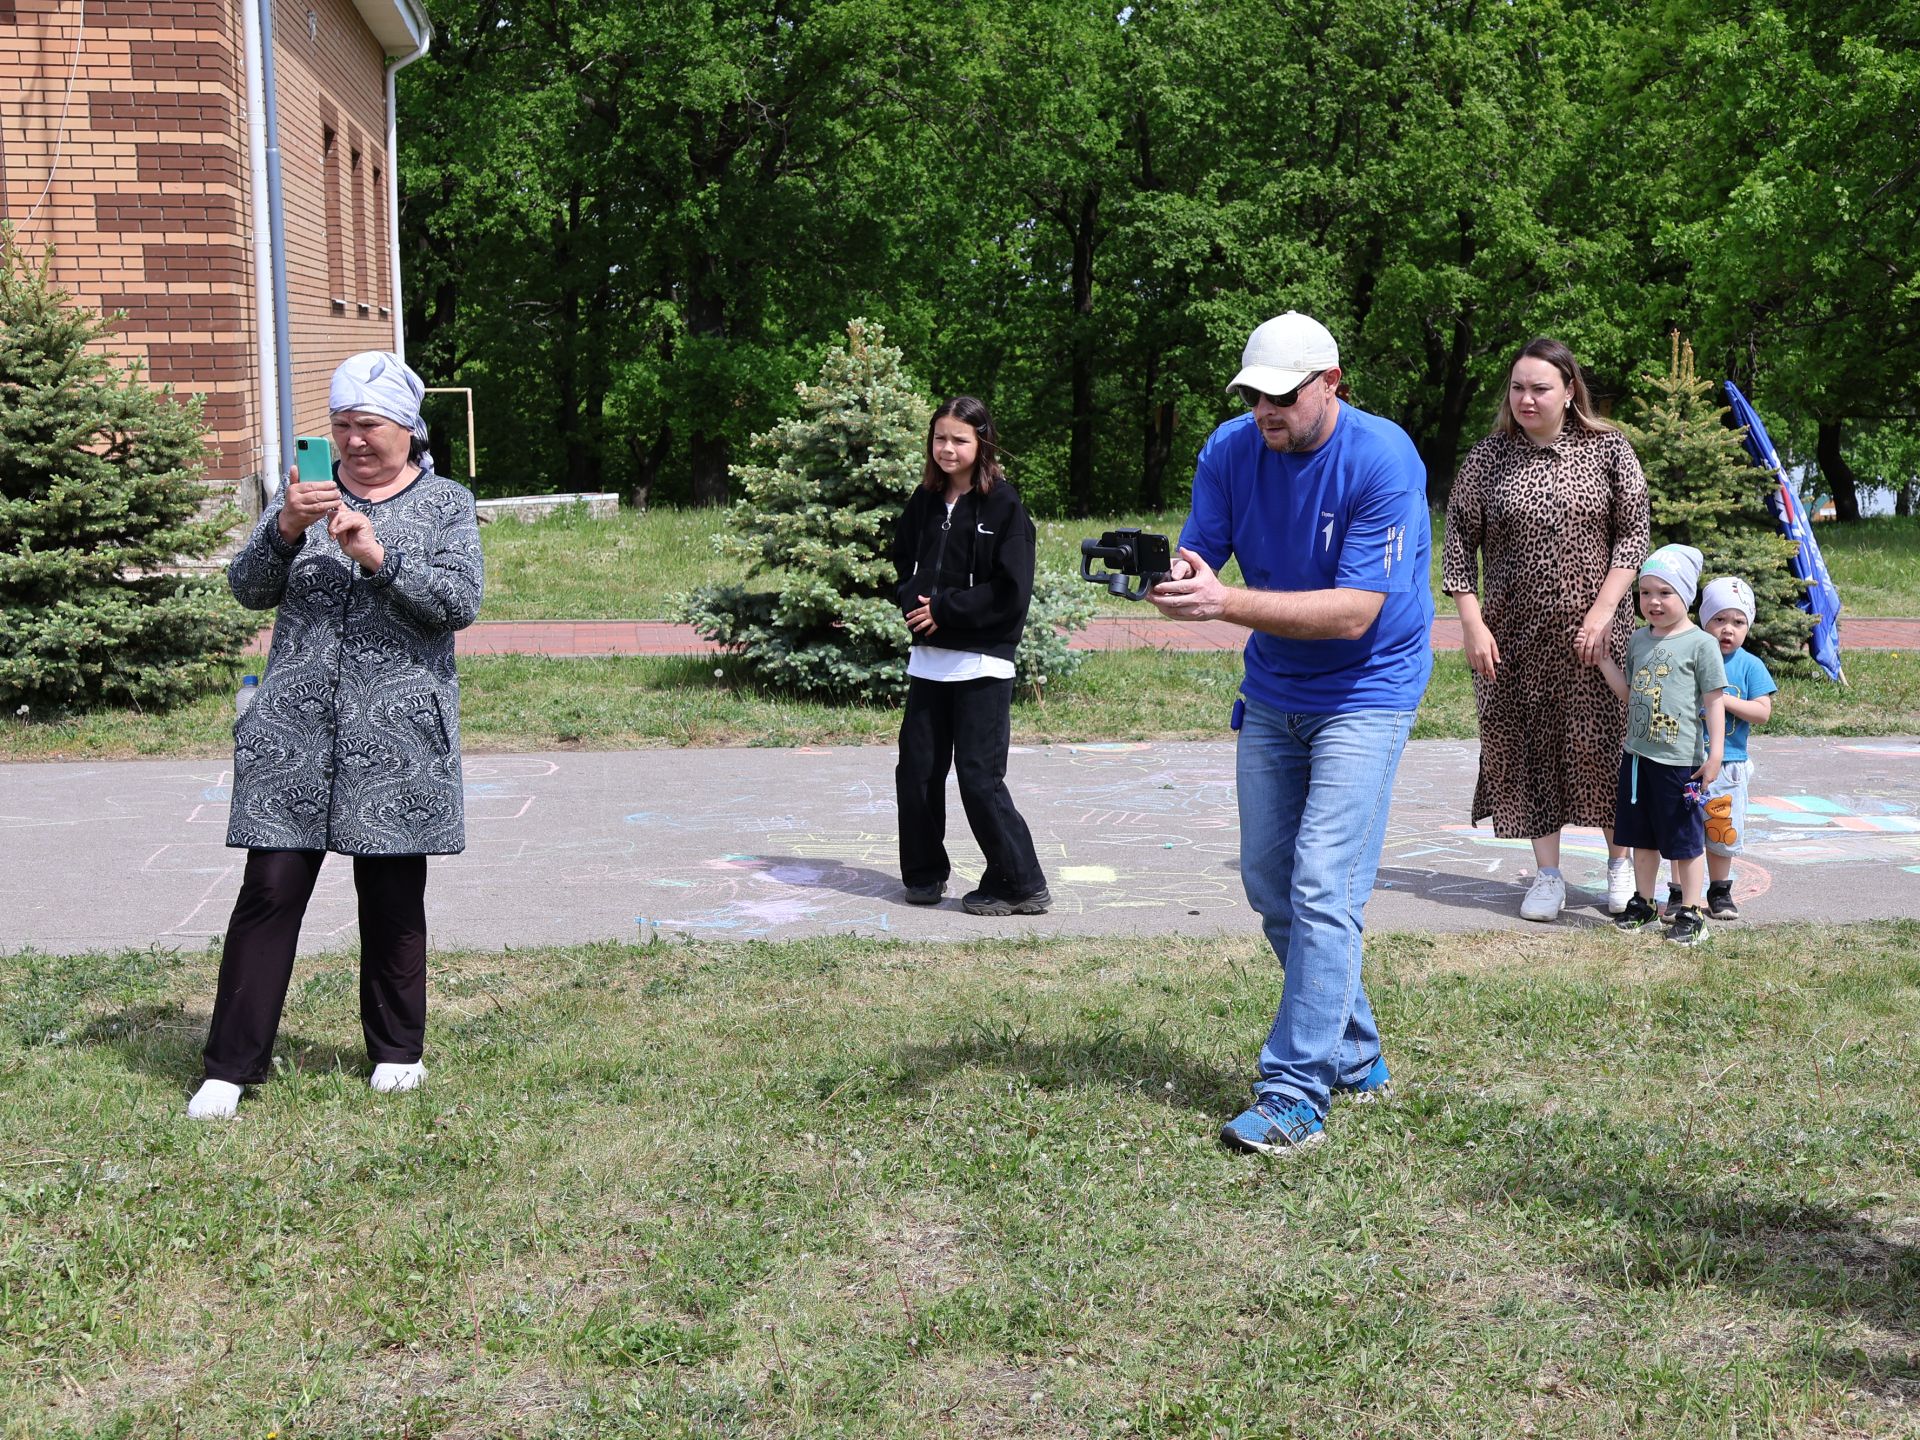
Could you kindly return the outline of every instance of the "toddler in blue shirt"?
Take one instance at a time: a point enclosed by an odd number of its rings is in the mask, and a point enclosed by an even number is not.
[[[1704,789],[1708,878],[1707,906],[1712,920],[1736,921],[1740,914],[1732,893],[1733,857],[1744,849],[1749,787],[1755,771],[1747,750],[1751,726],[1769,722],[1777,685],[1762,660],[1742,648],[1755,615],[1755,599],[1749,584],[1738,577],[1724,576],[1712,580],[1702,591],[1698,612],[1702,628],[1718,642],[1725,672],[1724,706],[1726,719],[1723,764],[1718,777]],[[1669,903],[1677,906],[1679,886],[1670,888]]]

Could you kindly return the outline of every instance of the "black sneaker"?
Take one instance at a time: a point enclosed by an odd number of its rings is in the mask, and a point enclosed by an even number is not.
[[[1665,935],[1665,939],[1680,946],[1693,947],[1704,943],[1710,935],[1705,916],[1698,906],[1683,906],[1675,915]]]
[[[1660,918],[1670,922],[1684,906],[1683,888],[1677,884],[1670,884],[1666,902],[1660,909]]]
[[[1643,896],[1636,892],[1628,902],[1626,907],[1613,921],[1615,927],[1623,931],[1638,931],[1658,922],[1660,918],[1653,905]]]
[[[1708,908],[1711,918],[1716,921],[1737,921],[1740,917],[1740,911],[1731,894],[1731,881],[1710,883],[1707,899]]]
[[[907,903],[914,905],[925,906],[938,904],[945,894],[944,882],[921,886],[913,886],[909,885],[904,887],[904,897]]]
[[[1051,894],[1045,886],[1025,897],[1013,899],[993,895],[983,889],[975,890],[962,897],[961,906],[967,913],[984,916],[1036,915],[1045,913],[1051,904]]]

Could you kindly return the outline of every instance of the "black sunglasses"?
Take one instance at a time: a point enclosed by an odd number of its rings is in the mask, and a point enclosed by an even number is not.
[[[1306,386],[1326,372],[1322,371],[1310,374],[1293,389],[1281,395],[1268,394],[1246,385],[1236,387],[1238,394],[1249,407],[1255,406],[1263,398],[1274,407],[1283,409],[1292,407]]]

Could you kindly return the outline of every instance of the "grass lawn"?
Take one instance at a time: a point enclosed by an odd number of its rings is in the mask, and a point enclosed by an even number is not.
[[[725,662],[683,658],[552,659],[512,656],[461,660],[463,746],[470,753],[572,748],[620,749],[657,745],[772,745],[893,743],[899,726],[896,709],[772,698],[731,682]],[[1221,736],[1242,672],[1237,652],[1182,654],[1145,650],[1090,654],[1079,674],[1036,700],[1030,692],[1015,699],[1012,728],[1016,743],[1031,744],[1108,739],[1212,739]],[[212,757],[231,753],[231,692],[223,692],[163,715],[112,710],[77,719],[44,721],[0,715],[0,760],[111,759],[168,756]],[[1852,652],[1846,661],[1851,686],[1843,689],[1818,676],[1786,676],[1766,735],[1920,734],[1920,655],[1904,652]],[[1415,738],[1473,738],[1476,728],[1469,674],[1459,653],[1442,653],[1414,732]]]
[[[841,939],[726,948],[672,943],[435,957],[427,1090],[382,1101],[367,1093],[349,957],[303,962],[287,1010],[276,1074],[227,1125],[182,1118],[212,993],[213,957],[141,953],[0,961],[0,1433],[10,1436],[489,1437],[1589,1437],[1912,1436],[1920,1424],[1919,925],[1723,930],[1700,953],[1593,932],[1374,938],[1368,971],[1399,1093],[1386,1105],[1337,1107],[1320,1148],[1283,1162],[1223,1152],[1213,1131],[1236,1108],[1277,990],[1272,958],[1251,940],[990,942],[938,948]]]
[[[1814,529],[1848,616],[1920,616],[1920,519],[1883,516],[1852,525],[1822,524]]]
[[[555,619],[672,619],[675,597],[703,585],[736,580],[740,567],[715,555],[712,538],[726,527],[724,510],[623,510],[614,521],[591,520],[581,507],[528,523],[498,521],[481,531],[487,566],[487,590],[483,618],[492,621]],[[1037,520],[1040,566],[1066,573],[1079,573],[1081,540],[1118,527],[1144,528],[1176,537],[1185,515],[1140,513],[1082,521]],[[1139,614],[1138,604],[1089,588],[1102,613]],[[1228,579],[1239,580],[1238,566],[1229,562]],[[773,588],[769,576],[754,582]]]
[[[724,526],[724,511],[652,510],[642,513],[624,511],[613,521],[593,521],[577,510],[533,523],[499,522],[482,531],[488,571],[485,620],[669,618],[674,594],[736,577],[737,567],[714,556],[711,537]],[[1817,533],[1849,614],[1859,616],[1920,616],[1920,521],[1881,517],[1850,527],[1822,524]],[[1040,565],[1057,571],[1078,573],[1080,540],[1112,528],[1132,526],[1177,536],[1185,517],[1184,511],[1155,514],[1144,512],[1080,520],[1038,519]],[[1096,592],[1103,613],[1138,613],[1138,607]],[[1435,515],[1432,578],[1438,596],[1440,517]],[[1444,613],[1453,613],[1452,602],[1442,594],[1437,602]],[[1238,581],[1237,567],[1229,565],[1228,579]]]

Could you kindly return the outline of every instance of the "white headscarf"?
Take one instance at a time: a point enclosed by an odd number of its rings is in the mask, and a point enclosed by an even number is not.
[[[408,429],[420,443],[419,463],[425,468],[432,469],[432,458],[425,448],[428,432],[420,410],[426,387],[421,377],[391,352],[367,351],[351,356],[340,364],[330,381],[329,412],[354,411],[376,414]]]

